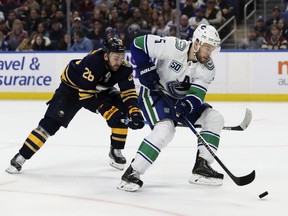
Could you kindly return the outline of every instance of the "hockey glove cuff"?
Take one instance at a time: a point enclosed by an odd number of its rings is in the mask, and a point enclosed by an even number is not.
[[[135,130],[136,129],[140,129],[144,127],[144,119],[141,112],[139,108],[135,107],[133,107],[129,109],[129,112],[130,120],[128,124],[128,127]]]
[[[151,90],[155,90],[154,84],[159,84],[160,79],[158,73],[157,74],[157,69],[155,65],[151,62],[148,63],[140,67],[137,67],[136,70],[137,75],[138,73],[140,83],[144,86]]]
[[[108,126],[112,128],[116,128],[119,127],[120,124],[124,124],[120,120],[126,118],[124,114],[117,108],[115,106],[111,106],[108,110],[106,106],[106,109],[105,110],[105,105],[103,105],[98,109],[101,114],[107,122]]]

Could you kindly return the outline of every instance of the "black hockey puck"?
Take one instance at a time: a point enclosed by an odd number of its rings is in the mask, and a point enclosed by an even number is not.
[[[268,192],[266,191],[261,194],[259,196],[260,199],[268,195]]]

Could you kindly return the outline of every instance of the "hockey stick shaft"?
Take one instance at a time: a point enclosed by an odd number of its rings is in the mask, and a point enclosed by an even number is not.
[[[235,183],[239,186],[243,186],[248,184],[252,182],[255,178],[255,170],[254,170],[249,174],[245,176],[237,177],[230,172],[230,171],[223,163],[213,151],[209,146],[209,145],[205,140],[197,131],[193,125],[187,118],[188,117],[184,116],[180,115],[179,118],[181,118],[184,122],[192,131],[196,136],[201,143],[205,146],[208,151],[223,169]],[[174,109],[174,105],[173,103],[167,95],[165,91],[161,86],[155,85],[156,89],[160,94],[166,101],[169,105],[170,107]]]

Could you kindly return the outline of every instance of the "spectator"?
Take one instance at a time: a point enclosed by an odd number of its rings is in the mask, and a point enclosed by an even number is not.
[[[287,49],[287,41],[285,38],[281,36],[280,31],[275,23],[270,26],[271,35],[265,37],[265,38],[262,45],[262,49],[271,50],[283,50]]]
[[[93,12],[93,14],[91,18],[90,17],[90,22],[88,26],[88,28],[91,30],[92,29],[94,25],[94,21],[97,20],[99,20],[101,23],[104,30],[107,27],[108,23],[108,21],[104,19],[102,14],[99,8],[96,7]]]
[[[32,41],[34,38],[34,37],[37,33],[38,32],[34,32],[27,38],[23,39],[23,40],[20,44],[16,49],[16,51],[32,51]]]
[[[100,12],[102,15],[104,20],[109,20],[110,10],[106,3],[107,2],[103,2],[98,5],[98,6],[100,10]]]
[[[171,25],[169,31],[169,36],[177,37],[177,30],[175,25]]]
[[[109,17],[108,26],[113,27],[111,28],[115,28],[115,25],[117,21],[118,17],[118,12],[117,7],[113,7],[111,10]]]
[[[149,3],[149,0],[141,0],[139,7],[141,13],[143,18],[147,21],[149,27],[151,27],[153,10]]]
[[[161,11],[162,10],[163,2],[162,0],[152,0],[152,8],[155,10]]]
[[[55,3],[50,6],[52,7],[48,9],[50,9],[50,14],[49,12],[50,16],[50,20],[54,20],[56,17],[56,13],[58,9],[58,7],[56,3]]]
[[[152,29],[152,27],[157,25],[158,21],[158,17],[160,16],[161,12],[157,10],[154,9],[153,11],[151,24],[150,24],[149,28]]]
[[[183,39],[188,40],[192,40],[193,33],[194,31],[190,25],[189,24],[188,20],[188,16],[183,14],[180,18],[180,23],[179,30],[180,38]]]
[[[55,19],[59,20],[60,24],[61,22],[62,28],[65,32],[67,29],[67,18],[62,10],[58,9],[55,14]]]
[[[8,14],[9,11],[13,11],[20,6],[18,3],[13,0],[8,0],[7,3],[3,4],[5,3],[2,3],[2,11],[4,14]],[[1,2],[0,4],[1,6]]]
[[[11,47],[11,50],[13,51],[17,50],[16,49],[22,41],[24,39],[29,37],[27,31],[24,30],[22,22],[18,19],[15,19],[14,23],[13,21],[12,29],[7,35],[7,40]]]
[[[64,11],[63,12],[65,15],[66,13],[67,6],[66,2],[68,1],[64,0],[57,0],[56,3],[57,1],[58,10]],[[71,1],[70,7],[72,11],[76,9],[77,3],[76,1]],[[54,1],[52,0],[47,0],[49,1]],[[46,3],[48,1],[46,0],[45,0]]]
[[[73,35],[75,31],[79,31],[84,32],[82,33],[86,36],[88,34],[89,30],[86,26],[83,25],[82,20],[80,17],[75,17],[72,24],[71,33]]]
[[[25,24],[25,28],[30,36],[31,32],[37,31],[37,27],[38,25],[41,21],[40,15],[38,13],[36,9],[32,8],[31,8],[29,12],[29,16],[24,20],[26,20]]]
[[[170,29],[171,26],[175,26],[179,24],[177,23],[176,22],[176,18],[178,13],[177,10],[173,10],[171,20],[170,20],[166,23],[166,27],[167,25]]]
[[[79,11],[82,15],[82,13],[93,12],[94,8],[95,8],[95,4],[93,0],[80,0],[78,4],[78,8],[77,11]]]
[[[16,8],[12,11],[14,12],[16,17],[19,19],[24,20],[28,17],[29,13],[29,3],[28,1],[24,1],[23,3],[19,5],[20,6]]]
[[[256,20],[256,24],[255,24],[254,28],[257,32],[259,36],[264,37],[266,37],[267,32],[269,34],[270,29],[266,26],[264,22],[264,18],[262,16],[258,16]]]
[[[116,37],[120,38],[123,42],[125,46],[126,47],[130,47],[129,41],[130,43],[128,36],[127,37],[128,32],[124,27],[124,23],[125,23],[123,18],[122,17],[118,17],[117,21],[116,21],[114,30],[115,36]]]
[[[192,2],[194,10],[199,9],[197,8],[201,8],[204,9],[206,6],[205,2],[202,0],[192,0]]]
[[[94,0],[95,3],[96,1],[96,7],[98,7],[102,4],[103,4],[104,2],[105,6],[106,4],[109,10],[111,9],[118,4],[119,4],[119,0]],[[130,0],[128,1],[131,2]]]
[[[70,22],[73,23],[75,18],[78,17],[80,17],[80,15],[78,11],[73,11],[70,16]],[[95,9],[94,12],[96,9],[95,7]]]
[[[1,31],[4,35],[5,36],[6,36],[8,32],[6,26],[4,14],[2,13],[0,16],[0,33]]]
[[[158,18],[158,22],[157,25],[152,27],[151,33],[155,35],[164,36],[169,36],[170,33],[169,32],[170,28],[165,24],[165,20],[163,16],[161,14]]]
[[[44,0],[46,1],[42,1],[41,6],[41,11],[44,10],[45,10],[46,14],[47,12],[47,16],[49,15],[50,17],[51,12],[51,8],[55,6],[53,6],[54,4],[56,7],[54,8],[58,8],[57,7],[57,5],[53,3],[55,2],[52,0]],[[55,10],[56,12],[56,9]]]
[[[130,39],[129,41],[128,32],[125,30],[119,30],[117,34],[118,34],[119,39],[120,39],[122,40],[124,45],[126,46],[124,47],[130,47],[131,41]]]
[[[105,39],[111,38],[115,37],[115,32],[113,28],[111,27],[107,27],[105,31]]]
[[[37,33],[34,37],[34,38],[31,43],[32,43],[32,50],[37,51],[39,51],[50,50],[50,46],[51,42],[49,38],[45,37],[44,37],[40,34]]]
[[[189,20],[189,25],[193,28],[191,29],[196,29],[198,25],[203,24],[209,24],[208,20],[205,18],[204,11],[205,13],[204,9],[200,8],[197,8],[195,11],[195,17],[191,17]]]
[[[65,33],[62,38],[58,41],[57,45],[56,50],[60,50],[61,52],[61,50],[65,51],[63,50],[68,50],[68,48],[69,38],[67,33]]]
[[[47,28],[46,30],[50,30],[51,20],[48,15],[47,9],[43,8],[42,8],[40,12],[40,19],[42,23],[44,23]]]
[[[25,0],[27,1],[24,1],[28,3],[28,7],[30,11],[32,8],[33,8],[39,11],[40,7],[40,4],[35,0]]]
[[[51,21],[51,31],[49,33],[49,37],[53,44],[53,41],[58,41],[62,38],[65,33],[66,32],[62,29],[62,25],[58,19],[55,19]]]
[[[281,12],[279,7],[277,6],[275,6],[272,11],[272,15],[271,16],[265,23],[265,24],[268,28],[273,24],[277,24],[277,23],[280,18]]]
[[[41,22],[37,25],[37,27],[36,32],[43,35],[43,36],[48,37],[49,37],[49,33],[46,29],[45,23]]]
[[[181,11],[182,15],[184,14],[185,15],[189,18],[195,15],[195,10],[193,6],[193,0],[185,0],[185,2],[184,6]]]
[[[132,24],[137,24],[139,25],[141,29],[146,29],[148,28],[148,24],[147,24],[146,20],[143,19],[140,11],[139,8],[134,8],[133,12],[133,16],[129,19],[127,20],[125,25],[127,28]]]
[[[105,34],[103,28],[102,22],[99,20],[95,20],[94,23],[93,27],[87,35],[88,38],[92,41],[93,45],[93,49],[95,49],[95,50],[101,47],[102,42],[103,43],[105,36]]]
[[[172,15],[173,9],[171,6],[170,2],[168,0],[164,0],[162,7],[162,8],[161,12],[163,17],[164,17],[165,24],[172,19]]]
[[[74,33],[74,43],[70,49],[72,51],[89,51],[93,50],[93,44],[91,40],[87,38],[81,30],[76,30]]]
[[[14,12],[13,11],[9,11],[7,16],[6,17],[5,28],[5,32],[7,32],[7,33],[11,31],[12,29],[13,24],[16,18],[16,16]]]
[[[126,21],[132,17],[132,13],[129,7],[129,5],[127,1],[125,0],[123,0],[119,2],[119,16],[123,17]]]
[[[5,39],[5,34],[4,36],[3,32],[0,31],[0,51],[9,51],[10,49],[10,45],[9,44]]]
[[[226,0],[219,0],[217,1],[218,5],[219,8],[218,8],[221,12],[222,13],[222,17],[226,20],[227,20],[233,16],[234,15],[236,15],[236,10],[235,12],[234,4],[235,4],[237,3],[234,3],[238,1]]]
[[[115,25],[115,32],[116,36],[118,34],[119,36],[119,32],[126,32],[126,30],[124,26],[125,22],[123,18],[122,17],[118,17],[116,22]]]
[[[287,23],[285,19],[284,18],[280,18],[278,21],[277,26],[280,31],[280,33],[287,41],[288,39],[288,34]]]
[[[249,49],[247,50],[256,49],[261,49],[262,47],[263,42],[264,38],[261,36],[259,36],[258,32],[254,29],[256,28],[250,28],[250,29],[247,34],[248,34],[243,41],[242,44],[240,44],[239,48],[242,49]]]
[[[209,23],[215,27],[216,29],[220,27],[222,24],[223,19],[221,11],[218,9],[217,9],[215,4],[216,4],[215,0],[208,0],[207,3],[207,7],[205,12],[205,16]]]

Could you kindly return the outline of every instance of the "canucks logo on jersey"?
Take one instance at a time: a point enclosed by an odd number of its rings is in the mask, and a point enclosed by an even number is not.
[[[205,62],[204,65],[207,69],[212,70],[215,68],[214,64],[211,58],[209,58],[208,61]]]
[[[171,95],[172,96],[176,98],[182,98],[186,96],[188,91],[189,90],[191,85],[189,76],[185,76],[184,80],[181,82],[177,80],[175,81],[171,81],[166,83],[166,84],[168,91]]]

